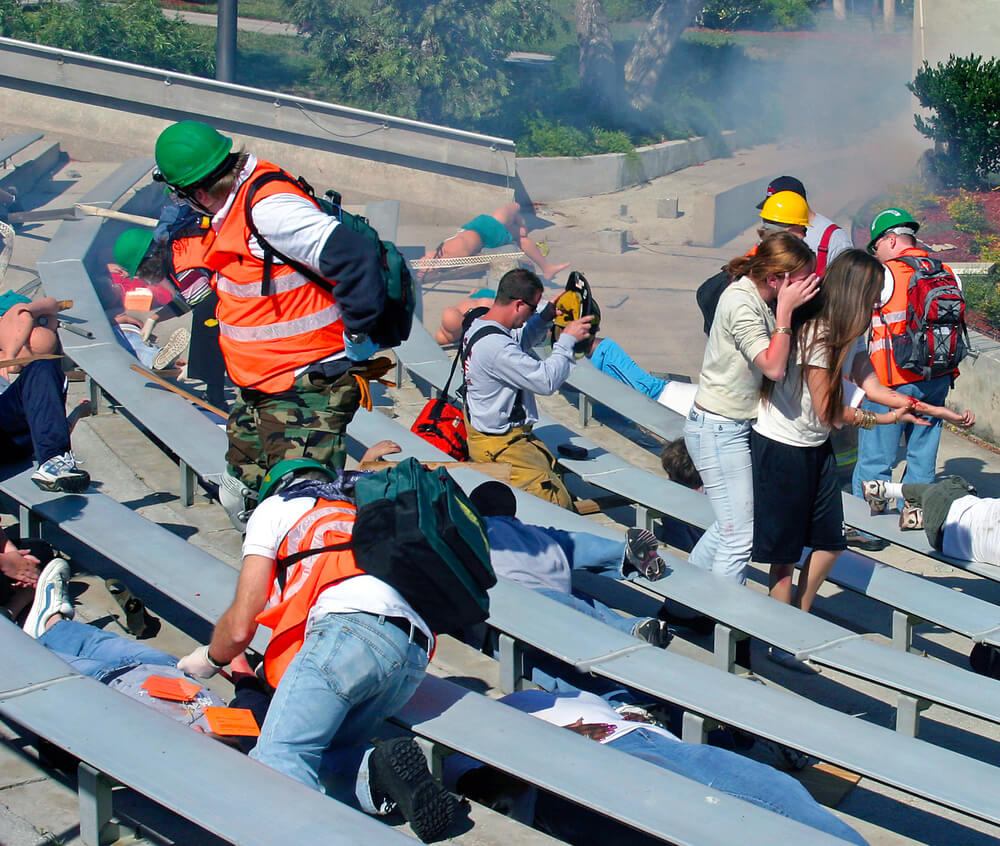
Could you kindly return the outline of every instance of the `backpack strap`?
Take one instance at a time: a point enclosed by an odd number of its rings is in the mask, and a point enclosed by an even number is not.
[[[463,373],[473,346],[484,337],[499,334],[510,338],[510,334],[497,326],[485,326],[480,329],[469,339],[468,343],[460,347],[459,356],[455,359],[461,358],[463,366]],[[510,422],[515,425],[522,423],[526,418],[526,413],[523,402],[523,389],[518,388],[516,393],[515,400],[511,413]]]
[[[827,263],[827,257],[829,249],[829,244],[833,234],[839,227],[836,223],[831,223],[825,230],[818,245],[817,254],[816,272],[817,276],[822,276],[825,271]]]
[[[318,208],[322,208],[316,199],[312,186],[301,177],[294,178],[284,171],[277,171],[263,174],[256,178],[249,186],[245,202],[245,216],[247,227],[264,251],[264,267],[261,288],[261,296],[271,295],[273,262],[275,257],[332,295],[334,286],[326,279],[315,271],[299,262],[285,255],[272,246],[261,234],[254,222],[252,216],[253,201],[260,189],[272,182],[282,182],[294,185],[299,188],[311,198]]]
[[[279,588],[283,591],[285,587],[287,569],[294,564],[308,557],[318,555],[322,553],[334,551],[344,551],[352,548],[352,544],[348,542],[335,544],[307,550],[303,550],[283,558],[277,557],[275,561],[277,567],[275,577],[279,584]]]

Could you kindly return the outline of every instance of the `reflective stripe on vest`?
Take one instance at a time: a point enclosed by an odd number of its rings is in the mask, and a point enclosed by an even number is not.
[[[309,614],[318,597],[327,587],[351,577],[365,574],[357,566],[350,550],[324,552],[303,558],[288,566],[282,575],[278,573],[277,562],[299,552],[349,542],[352,534],[357,510],[351,503],[324,500],[318,500],[293,526],[278,545],[275,574],[265,609],[256,616],[256,622],[271,629],[272,635],[265,652],[264,667],[268,682],[275,688],[288,665],[302,646]]]
[[[250,245],[251,234],[246,224],[246,198],[253,180],[266,173],[280,172],[280,167],[259,161],[253,172],[238,188],[230,208],[218,229],[209,235],[205,264],[216,272],[215,287],[219,301],[216,314],[220,325],[220,344],[230,378],[240,387],[257,389],[267,393],[278,393],[292,388],[296,370],[344,352],[343,326],[334,296],[286,265],[276,262],[272,267],[271,292],[266,296],[261,295],[265,261],[252,253]],[[262,186],[256,193],[254,203],[277,194],[296,194],[315,202],[296,185],[275,181]]]
[[[914,270],[904,263],[891,259],[884,264],[892,274],[894,283],[893,290],[888,302],[881,309],[881,317],[878,308],[873,313],[869,351],[872,364],[881,383],[889,387],[923,381],[923,374],[898,368],[893,357],[891,335],[902,335],[905,331],[908,312],[908,296],[909,282]],[[908,248],[902,252],[901,256],[928,257],[926,252],[918,248]]]
[[[320,330],[340,318],[340,309],[335,303],[324,310],[293,320],[258,326],[238,326],[219,321],[220,332],[223,337],[238,342],[268,341],[285,339],[306,333]]]

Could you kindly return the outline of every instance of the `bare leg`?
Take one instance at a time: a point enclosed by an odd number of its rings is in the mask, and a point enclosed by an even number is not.
[[[518,203],[510,203],[494,211],[491,215],[506,227],[527,257],[537,266],[542,276],[547,279],[551,279],[555,274],[569,267],[571,262],[559,264],[552,264],[543,256],[535,241],[529,237],[525,221]]]
[[[769,575],[769,595],[773,598],[786,604],[791,604],[792,598],[792,581],[795,565],[771,565]]]
[[[813,550],[807,559],[802,568],[798,583],[796,595],[796,605],[803,611],[809,611],[821,584],[825,581],[841,552],[840,550],[831,551],[825,550]]]

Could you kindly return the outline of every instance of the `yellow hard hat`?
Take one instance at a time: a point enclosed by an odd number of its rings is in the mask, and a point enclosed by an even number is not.
[[[808,226],[810,211],[806,200],[798,193],[791,191],[780,191],[768,197],[761,208],[760,217],[765,221],[788,225]]]

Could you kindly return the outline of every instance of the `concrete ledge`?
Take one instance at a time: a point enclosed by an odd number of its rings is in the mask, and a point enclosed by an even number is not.
[[[974,331],[970,331],[970,340],[980,356],[976,359],[968,358],[960,365],[960,374],[948,396],[948,406],[958,409],[971,409],[976,415],[976,423],[972,433],[996,442],[1000,442],[1000,342]]]
[[[637,149],[634,154],[618,153],[579,157],[520,157],[516,159],[517,175],[529,202],[547,202],[615,192],[714,158],[707,139],[703,137],[671,141]],[[723,141],[730,153],[742,144],[737,131],[722,132]],[[581,194],[582,186],[586,186],[586,193]]]
[[[42,178],[58,164],[62,156],[59,142],[47,143],[42,139],[37,141],[20,151],[21,155],[31,156],[13,169],[7,172],[0,181],[0,187],[7,189],[14,188],[16,192],[23,196],[29,193]]]

